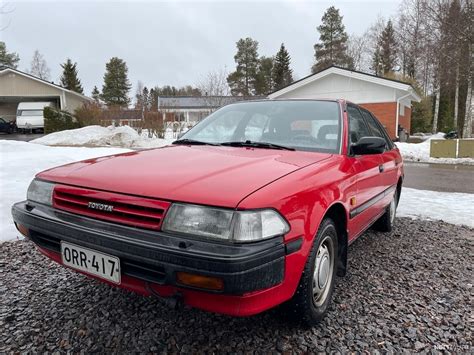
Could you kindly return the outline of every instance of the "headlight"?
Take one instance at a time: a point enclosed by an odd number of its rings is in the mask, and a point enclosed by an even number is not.
[[[199,235],[222,239],[229,239],[231,228],[231,224],[234,211],[199,206],[195,205],[173,204],[167,212],[162,229],[168,231]]]
[[[165,231],[189,234],[237,242],[248,242],[261,240],[284,234],[288,232],[289,228],[288,224],[278,212],[270,209],[246,211],[236,211],[193,205],[177,204],[173,204],[167,213],[162,228]]]
[[[54,184],[34,179],[30,184],[27,193],[27,198],[28,200],[48,205],[52,205],[52,197],[54,186]]]

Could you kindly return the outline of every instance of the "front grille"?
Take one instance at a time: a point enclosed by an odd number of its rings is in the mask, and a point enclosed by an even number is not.
[[[135,227],[155,230],[159,230],[165,214],[170,204],[169,202],[133,196],[62,185],[56,185],[54,189],[53,198],[53,206],[58,209],[94,218]],[[97,204],[109,206],[113,206],[112,211],[89,208],[91,201],[96,207]]]

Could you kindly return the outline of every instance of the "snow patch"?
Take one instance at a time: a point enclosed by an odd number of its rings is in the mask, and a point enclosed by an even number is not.
[[[29,143],[10,140],[0,140],[0,241],[19,239],[20,235],[15,228],[11,215],[11,206],[18,201],[25,200],[28,186],[31,181],[38,172],[57,166],[81,160],[103,156],[122,153],[131,151],[127,149],[109,148],[90,148],[82,147],[78,148],[68,147],[50,147]]]
[[[402,216],[414,218],[441,220],[449,223],[468,226],[474,229],[474,194],[462,193],[441,192],[424,190],[420,190],[409,188],[403,188],[402,191],[399,204],[397,211],[397,216]]]
[[[444,140],[444,133],[438,133],[433,135],[427,136],[423,142],[419,143],[413,143],[397,142],[395,143],[399,149],[404,160],[406,161],[421,162],[431,163],[454,164],[461,164],[474,165],[474,158],[434,158],[430,157],[430,141],[434,139]]]
[[[162,139],[158,138],[150,138],[145,134],[139,135],[137,131],[128,126],[122,126],[116,127],[112,126],[106,127],[95,125],[72,130],[68,130],[52,133],[40,138],[31,141],[31,143],[52,146],[75,146],[98,147],[106,147],[110,146],[114,147],[133,148],[148,148],[161,147],[170,144],[175,139],[171,138]]]

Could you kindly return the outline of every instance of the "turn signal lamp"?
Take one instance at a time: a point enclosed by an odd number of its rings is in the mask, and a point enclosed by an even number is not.
[[[17,224],[16,222],[16,226],[18,230],[23,236],[28,237],[29,233],[29,229],[25,226],[21,224]]]
[[[178,272],[176,277],[178,282],[183,285],[204,289],[211,290],[220,291],[224,289],[224,284],[223,280],[219,278],[201,275],[184,272]]]

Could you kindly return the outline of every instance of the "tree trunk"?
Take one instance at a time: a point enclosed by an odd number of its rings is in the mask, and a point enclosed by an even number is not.
[[[454,111],[454,115],[453,126],[454,130],[458,131],[458,117],[459,97],[459,81],[460,83],[459,76],[459,63],[456,70],[456,81],[455,94]]]
[[[432,133],[435,134],[437,133],[438,123],[439,110],[440,96],[440,86],[438,83],[437,86],[435,96],[435,107],[434,116],[433,120]]]
[[[463,132],[463,138],[471,138],[472,134],[472,120],[474,113],[474,102],[472,99],[472,84],[474,79],[473,75],[474,71],[473,65],[474,55],[474,49],[471,43],[469,45],[469,50],[471,59],[469,65],[468,86],[467,90],[466,105],[464,121]]]
[[[471,74],[469,77],[467,92],[466,103],[465,115],[464,120],[463,133],[462,137],[465,138],[471,138],[472,134],[472,119],[474,108],[474,102],[472,99],[472,83],[473,79]]]

